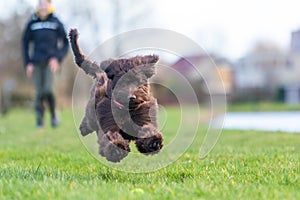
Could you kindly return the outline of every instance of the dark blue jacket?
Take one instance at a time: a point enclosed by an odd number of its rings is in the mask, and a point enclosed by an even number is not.
[[[61,62],[63,58],[67,53],[69,45],[65,30],[63,25],[57,17],[53,14],[48,15],[47,19],[41,20],[35,13],[29,21],[24,31],[22,40],[23,56],[25,67],[29,63],[41,63],[39,62],[47,63],[50,58],[53,57],[57,58]],[[31,43],[33,47],[31,50]]]

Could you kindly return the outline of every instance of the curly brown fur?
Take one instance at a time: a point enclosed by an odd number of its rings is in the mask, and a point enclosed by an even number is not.
[[[70,43],[75,57],[76,64],[87,74],[93,77],[95,82],[91,89],[91,93],[89,101],[86,107],[86,112],[80,126],[81,135],[86,135],[95,131],[97,132],[99,146],[99,154],[112,162],[120,162],[120,160],[127,156],[130,151],[129,142],[134,141],[138,150],[145,155],[151,155],[159,152],[163,146],[163,138],[157,127],[157,102],[150,92],[150,88],[148,79],[155,74],[155,65],[158,61],[158,56],[154,55],[138,56],[130,58],[110,59],[102,61],[100,65],[90,61],[81,51],[77,43],[78,37],[78,30],[72,29],[69,34]]]
[[[104,72],[103,72],[99,74],[99,77],[92,86],[90,92],[90,97],[85,110],[85,115],[81,123],[79,128],[82,135],[84,136],[95,131],[98,132],[99,128],[99,127],[96,116],[95,107],[95,103],[101,100],[104,96],[106,92],[107,82],[107,78]]]

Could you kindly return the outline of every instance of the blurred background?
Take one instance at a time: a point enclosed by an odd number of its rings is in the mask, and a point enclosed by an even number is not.
[[[185,58],[196,63],[198,68],[205,69],[212,68],[211,57],[217,70],[217,74],[223,81],[225,91],[218,89],[222,83],[216,83],[216,89],[212,92],[225,94],[230,104],[244,102],[281,102],[288,105],[298,105],[300,101],[300,13],[295,0],[259,0],[243,1],[233,0],[221,1],[213,0],[207,1],[203,0],[195,1],[191,0],[179,1],[166,0],[162,1],[154,0],[123,0],[52,0],[57,14],[65,26],[66,31],[75,27],[79,29],[81,36],[80,43],[84,52],[88,55],[103,42],[112,37],[123,32],[141,28],[157,28],[168,29],[182,34],[196,42],[205,49],[207,53],[198,53],[189,48],[186,48]],[[21,54],[21,36],[26,22],[35,10],[37,0],[11,0],[0,2],[1,11],[0,16],[0,80],[1,112],[5,113],[11,106],[27,106],[32,103],[33,91],[31,80],[26,77]],[[77,70],[74,66],[73,57],[70,51],[68,56],[62,64],[62,70],[58,76],[59,87],[56,87],[58,95],[59,106],[64,107],[70,106],[73,86]],[[193,77],[190,64],[184,59],[168,59],[162,58],[160,62],[172,67],[189,78],[197,93],[199,101],[203,101],[208,95],[203,86],[205,82],[198,77]],[[156,96],[165,103],[172,103],[167,92],[163,92],[164,88],[157,88]],[[209,79],[214,80],[215,76],[203,74]],[[122,51],[120,44],[114,51]],[[159,73],[156,78],[161,78]]]

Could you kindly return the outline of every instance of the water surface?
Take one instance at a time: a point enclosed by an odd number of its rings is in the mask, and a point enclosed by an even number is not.
[[[253,130],[272,131],[296,132],[300,132],[300,111],[288,111],[286,112],[230,112],[225,115],[224,124],[223,128],[226,129]]]

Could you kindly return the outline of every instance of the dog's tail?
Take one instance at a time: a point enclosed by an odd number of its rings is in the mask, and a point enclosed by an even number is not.
[[[69,33],[69,39],[71,46],[75,59],[76,64],[87,74],[93,76],[91,77],[96,78],[99,73],[103,71],[98,64],[87,59],[85,55],[82,53],[80,49],[77,41],[78,39],[78,34],[79,36],[77,29],[71,29]]]

